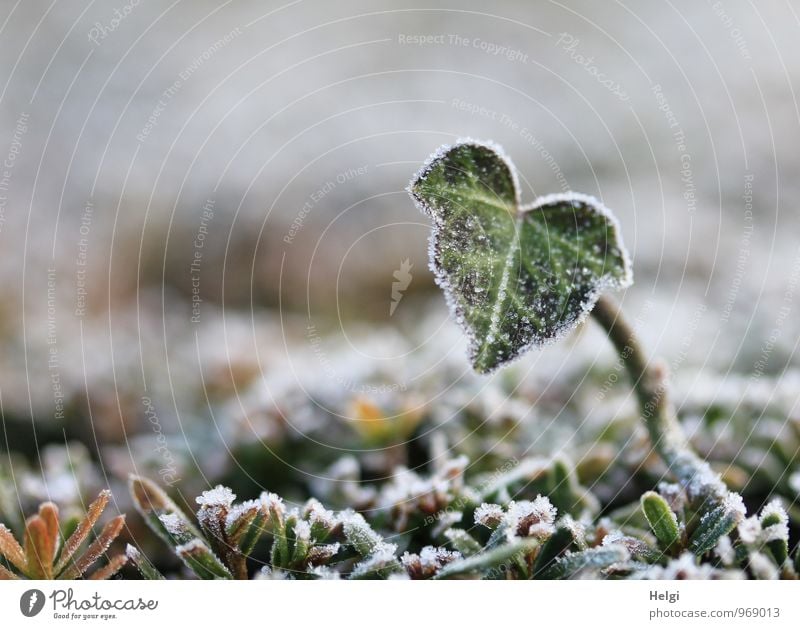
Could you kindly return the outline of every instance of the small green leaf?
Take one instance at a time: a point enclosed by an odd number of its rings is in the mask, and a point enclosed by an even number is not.
[[[444,535],[448,540],[454,549],[461,553],[465,558],[476,554],[481,551],[481,546],[468,532],[462,529],[450,528],[445,531]]]
[[[171,545],[182,544],[194,537],[201,537],[201,533],[178,506],[153,482],[145,478],[132,475],[129,479],[129,489],[137,509],[151,529],[167,543]],[[175,522],[175,526],[167,528],[161,516],[170,516]]]
[[[641,502],[643,511],[652,531],[655,535],[664,551],[670,551],[678,546],[680,539],[680,531],[676,515],[664,498],[655,492],[649,491],[642,495]]]
[[[194,538],[187,543],[176,547],[175,551],[182,558],[186,564],[196,575],[202,579],[231,579],[233,578],[230,572],[209,548],[205,541],[199,538]]]
[[[629,286],[632,281],[631,266],[614,217],[597,199],[575,193],[545,196],[526,206],[520,204],[516,170],[497,145],[466,140],[439,149],[412,180],[408,191],[418,207],[435,221],[430,249],[431,267],[457,320],[465,330],[470,342],[469,356],[475,370],[487,374],[532,348],[554,340],[574,329],[592,309],[602,291]]]
[[[778,501],[773,501],[763,509],[760,519],[761,526],[767,537],[766,546],[775,560],[776,564],[780,567],[784,565],[789,555],[788,541],[789,536],[788,523],[788,517],[785,511]]]
[[[343,531],[348,542],[361,556],[366,557],[372,554],[382,544],[383,540],[381,536],[373,530],[365,520],[361,514],[354,513],[345,519]]]
[[[229,543],[237,547],[245,555],[250,553],[261,536],[268,516],[260,501],[249,501],[233,509],[226,522],[226,528],[225,533]]]
[[[715,547],[721,537],[731,532],[742,519],[743,508],[738,508],[730,501],[726,500],[703,513],[698,524],[689,541],[689,548],[696,556],[701,556]],[[739,496],[732,493],[731,496]]]
[[[550,568],[555,560],[572,546],[575,540],[571,530],[563,526],[559,526],[547,541],[539,553],[534,564],[533,577],[538,578]]]
[[[163,580],[164,576],[156,569],[146,556],[141,553],[138,549],[129,544],[126,546],[126,554],[128,558],[136,567],[145,580]]]

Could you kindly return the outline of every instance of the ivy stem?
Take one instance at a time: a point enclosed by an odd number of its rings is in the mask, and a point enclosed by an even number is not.
[[[600,296],[592,312],[593,317],[606,331],[631,379],[637,396],[641,414],[654,448],[666,465],[671,474],[695,497],[708,493],[702,487],[710,477],[709,465],[692,451],[667,396],[667,371],[662,363],[649,361],[632,326],[626,321],[618,305],[607,296]]]

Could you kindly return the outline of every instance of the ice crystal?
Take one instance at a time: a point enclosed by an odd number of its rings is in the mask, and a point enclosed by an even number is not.
[[[758,551],[749,553],[749,566],[756,579],[773,580],[779,578],[779,571],[774,562],[763,553]]]
[[[532,537],[545,538],[554,532],[554,524],[557,511],[548,498],[539,495],[534,501],[513,501],[509,503],[507,513],[504,521],[512,532],[521,537]]]
[[[159,515],[159,519],[166,529],[171,535],[178,536],[186,533],[187,529],[185,522],[177,513],[168,513]]]
[[[215,488],[203,492],[200,496],[195,499],[197,503],[203,507],[220,507],[229,508],[237,497],[230,489],[218,484]]]
[[[762,509],[759,521],[763,529],[762,538],[763,542],[768,542],[778,540],[788,540],[789,536],[789,520],[788,515],[778,500],[773,500]],[[775,522],[767,524],[767,520]]]
[[[240,518],[249,512],[253,509],[257,509],[262,507],[262,503],[257,500],[249,500],[233,506],[227,514],[225,521],[226,528],[231,526]]]
[[[505,515],[503,509],[500,505],[487,503],[482,503],[476,510],[475,508],[474,517],[475,523],[485,526],[491,529],[495,528],[502,522]]]
[[[714,551],[717,556],[724,565],[729,566],[733,565],[736,560],[736,554],[731,540],[729,536],[725,535],[720,538]]]
[[[282,516],[285,512],[285,506],[281,497],[274,493],[268,492],[263,492],[261,496],[261,502],[266,510],[271,514],[275,513]]]
[[[450,551],[440,547],[426,546],[421,549],[420,554],[405,552],[401,558],[401,562],[408,574],[413,579],[421,579],[430,578],[436,575],[441,568],[454,561],[461,558],[460,552]]]

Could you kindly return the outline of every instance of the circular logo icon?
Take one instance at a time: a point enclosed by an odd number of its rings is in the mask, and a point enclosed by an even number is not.
[[[31,589],[24,592],[20,599],[20,610],[23,615],[27,617],[34,617],[42,611],[45,603],[45,597],[43,591],[36,589]]]

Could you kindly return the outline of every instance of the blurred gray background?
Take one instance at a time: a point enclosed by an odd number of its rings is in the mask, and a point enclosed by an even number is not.
[[[83,2],[0,2],[0,153],[5,165],[0,182],[0,280],[4,289],[0,310],[0,391],[5,414],[48,419],[61,403],[81,415],[88,405],[126,425],[126,398],[141,416],[139,396],[161,390],[173,416],[198,392],[200,376],[218,370],[227,394],[239,375],[280,369],[295,346],[307,349],[309,321],[360,356],[383,357],[359,343],[363,330],[414,330],[422,324],[458,339],[427,269],[428,221],[415,210],[403,190],[411,175],[434,148],[464,135],[502,143],[523,174],[524,199],[569,188],[599,196],[619,217],[634,260],[636,284],[623,298],[653,350],[683,362],[688,346],[697,365],[710,357],[719,368],[749,372],[773,335],[767,370],[779,371],[794,361],[798,316],[781,316],[781,308],[792,307],[798,282],[800,127],[800,8],[796,2],[534,2],[282,1],[130,0]],[[394,318],[388,317],[393,273],[406,258],[413,264],[413,280]],[[697,326],[686,343],[686,325]]]

